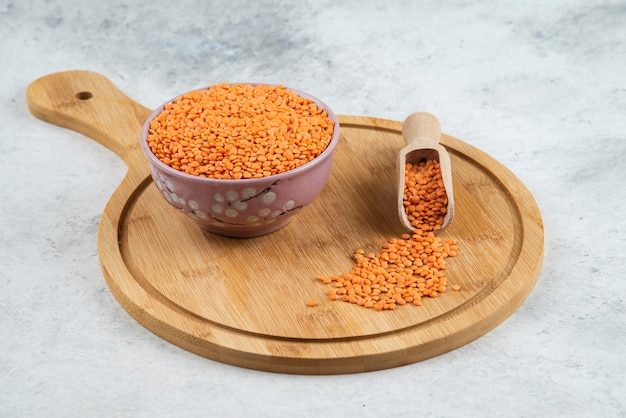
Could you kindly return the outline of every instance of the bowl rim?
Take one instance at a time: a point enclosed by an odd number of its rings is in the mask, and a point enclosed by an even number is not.
[[[240,84],[256,86],[261,85],[277,87],[282,86],[295,93],[301,97],[310,100],[323,109],[334,123],[333,133],[330,142],[323,152],[312,160],[298,167],[284,172],[262,177],[245,179],[218,179],[191,175],[175,169],[162,162],[151,150],[147,142],[147,135],[151,121],[161,113],[166,105],[171,103],[184,95],[198,91],[203,91],[209,89],[212,85],[187,91],[176,96],[163,103],[153,110],[143,123],[140,138],[141,147],[148,160],[159,169],[170,175],[184,180],[189,181],[207,184],[228,184],[233,185],[237,182],[248,185],[252,185],[258,183],[263,183],[272,182],[296,175],[302,171],[308,170],[329,157],[333,152],[339,140],[340,132],[340,124],[336,115],[333,111],[327,104],[316,97],[296,89],[291,88],[282,84],[254,83],[238,82],[240,83],[225,83],[229,85],[236,85]]]

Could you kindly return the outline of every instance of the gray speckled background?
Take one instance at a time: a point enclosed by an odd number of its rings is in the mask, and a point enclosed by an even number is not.
[[[626,174],[626,1],[501,1],[190,1],[0,0],[0,178],[3,186],[0,213],[0,417],[176,416],[340,416],[611,417],[626,416],[626,315],[624,310],[626,259]],[[151,108],[184,91],[223,81],[277,82],[309,92],[330,104],[338,114],[367,115],[399,120],[416,110],[427,110],[439,116],[444,131],[482,149],[510,168],[532,190],[545,222],[545,265],[536,286],[524,304],[504,323],[480,339],[445,355],[410,366],[366,374],[318,377],[271,374],[224,365],[191,354],[157,338],[128,316],[109,292],[100,270],[96,245],[97,228],[103,208],[126,171],[119,157],[83,136],[34,119],[27,110],[24,91],[32,80],[49,73],[82,68],[102,73],[132,98]]]

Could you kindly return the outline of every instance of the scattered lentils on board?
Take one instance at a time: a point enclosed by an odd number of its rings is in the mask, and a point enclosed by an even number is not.
[[[165,164],[179,171],[192,175],[217,179],[243,179],[264,177],[294,169],[312,160],[323,152],[330,143],[334,129],[334,124],[325,111],[311,101],[282,86],[220,83],[203,90],[190,92],[165,105],[164,110],[150,122],[147,142],[153,154]]]
[[[447,279],[445,275],[446,258],[456,256],[458,248],[455,239],[443,240],[435,236],[433,231],[440,230],[447,208],[447,200],[439,163],[433,159],[417,164],[406,164],[405,169],[405,187],[403,195],[403,201],[408,218],[415,229],[413,234],[403,234],[401,238],[393,238],[383,245],[378,254],[357,249],[353,256],[355,264],[351,271],[338,275],[319,275],[318,280],[332,287],[328,292],[329,300],[339,300],[379,311],[394,310],[399,306],[410,304],[420,306],[424,297],[436,297],[447,290]],[[457,292],[462,288],[456,284],[451,288]]]

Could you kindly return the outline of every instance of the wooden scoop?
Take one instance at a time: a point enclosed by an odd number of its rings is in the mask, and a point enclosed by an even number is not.
[[[454,213],[454,205],[452,187],[452,178],[450,157],[446,149],[439,143],[441,135],[441,127],[439,121],[434,115],[424,112],[417,112],[408,116],[403,123],[402,132],[406,145],[400,152],[397,160],[398,178],[398,214],[403,225],[410,231],[414,231],[415,227],[411,226],[404,207],[403,198],[405,183],[405,167],[406,163],[416,164],[428,160],[434,160],[439,161],[444,185],[448,199],[447,212],[440,230],[445,229],[453,219]]]

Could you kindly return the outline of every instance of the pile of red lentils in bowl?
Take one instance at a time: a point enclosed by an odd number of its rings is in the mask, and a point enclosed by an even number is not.
[[[327,148],[333,136],[334,124],[325,110],[312,101],[283,86],[221,83],[182,95],[164,106],[163,111],[150,121],[147,139],[147,144],[154,155],[167,166],[190,175],[215,179],[244,179],[264,177],[292,170],[313,160]]]

